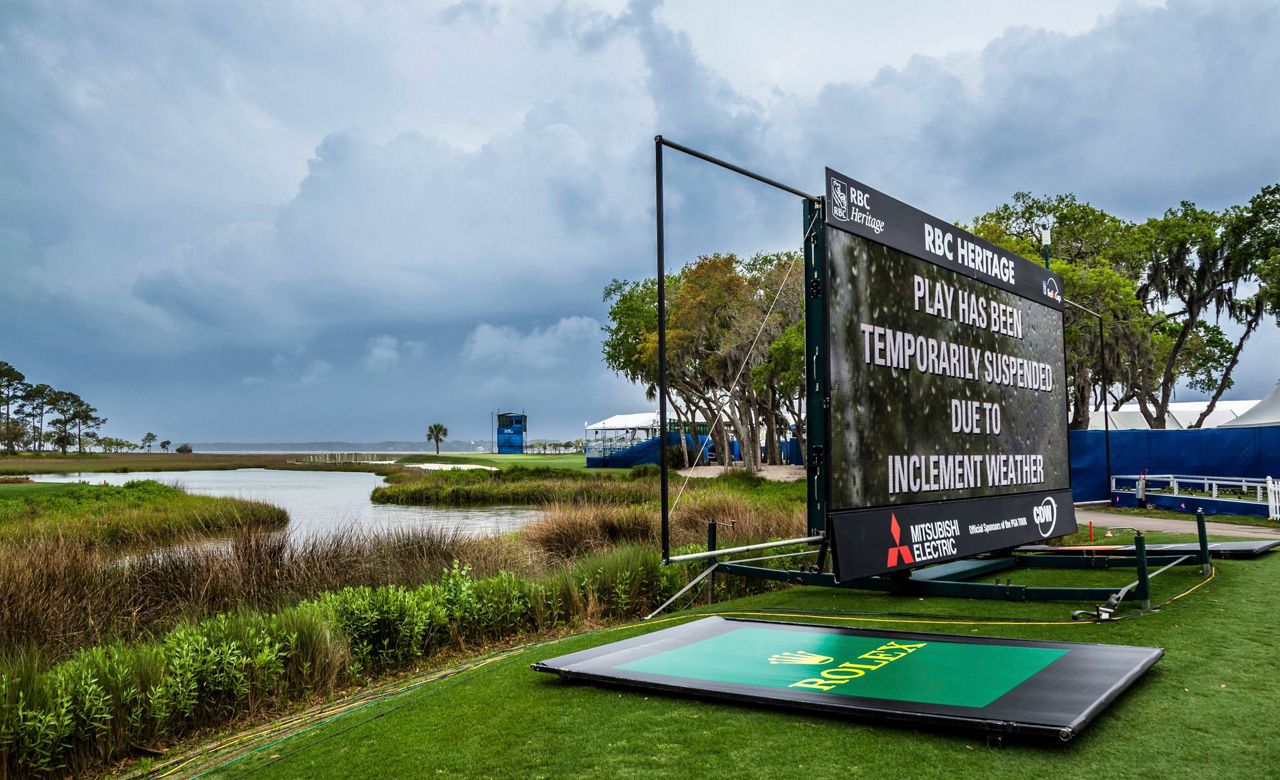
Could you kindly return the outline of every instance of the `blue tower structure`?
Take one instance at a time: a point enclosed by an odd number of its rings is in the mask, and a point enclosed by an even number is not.
[[[527,427],[527,416],[522,413],[509,413],[497,412],[497,432],[496,436],[497,450],[498,454],[523,454],[525,450]]]

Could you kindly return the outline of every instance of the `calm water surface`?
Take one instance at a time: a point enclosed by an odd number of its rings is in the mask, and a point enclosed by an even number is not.
[[[416,507],[375,504],[370,500],[371,490],[384,483],[379,475],[360,472],[329,472],[262,469],[239,469],[171,472],[83,473],[36,475],[31,478],[41,482],[84,482],[120,485],[133,480],[151,480],[180,487],[190,493],[221,497],[231,497],[262,501],[281,507],[289,513],[288,534],[297,537],[329,534],[345,529],[372,532],[425,527],[445,527],[476,536],[513,530],[535,518],[539,510],[526,508],[450,508]]]

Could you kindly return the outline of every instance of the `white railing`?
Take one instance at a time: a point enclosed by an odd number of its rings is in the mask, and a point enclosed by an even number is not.
[[[1199,497],[1267,504],[1271,519],[1280,519],[1280,481],[1271,477],[1259,478],[1174,474],[1113,475],[1111,479],[1111,492],[1154,493],[1176,496]]]
[[[404,454],[390,453],[327,452],[307,454],[289,461],[293,463],[314,464],[351,464],[392,463]]]

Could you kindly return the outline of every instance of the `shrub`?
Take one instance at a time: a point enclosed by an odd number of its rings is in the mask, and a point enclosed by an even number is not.
[[[641,464],[631,468],[628,475],[630,479],[644,479],[659,478],[661,470],[659,464]]]
[[[322,603],[331,610],[337,626],[348,638],[352,668],[356,673],[407,665],[429,652],[439,629],[446,625],[448,616],[445,608],[437,599],[435,589],[428,586],[413,592],[397,585],[375,588],[363,587],[346,589],[322,598]]]

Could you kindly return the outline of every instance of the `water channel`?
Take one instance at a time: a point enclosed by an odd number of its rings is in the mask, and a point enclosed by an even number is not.
[[[273,469],[238,469],[166,472],[97,473],[93,472],[33,475],[32,479],[39,482],[83,482],[118,485],[135,480],[152,480],[179,487],[190,493],[220,497],[233,497],[267,502],[285,509],[290,517],[287,533],[296,538],[330,534],[349,529],[367,533],[426,527],[443,527],[471,535],[483,535],[513,530],[536,517],[539,510],[523,507],[447,508],[375,504],[370,499],[371,490],[382,484],[382,477],[372,473],[352,472],[297,471]]]

